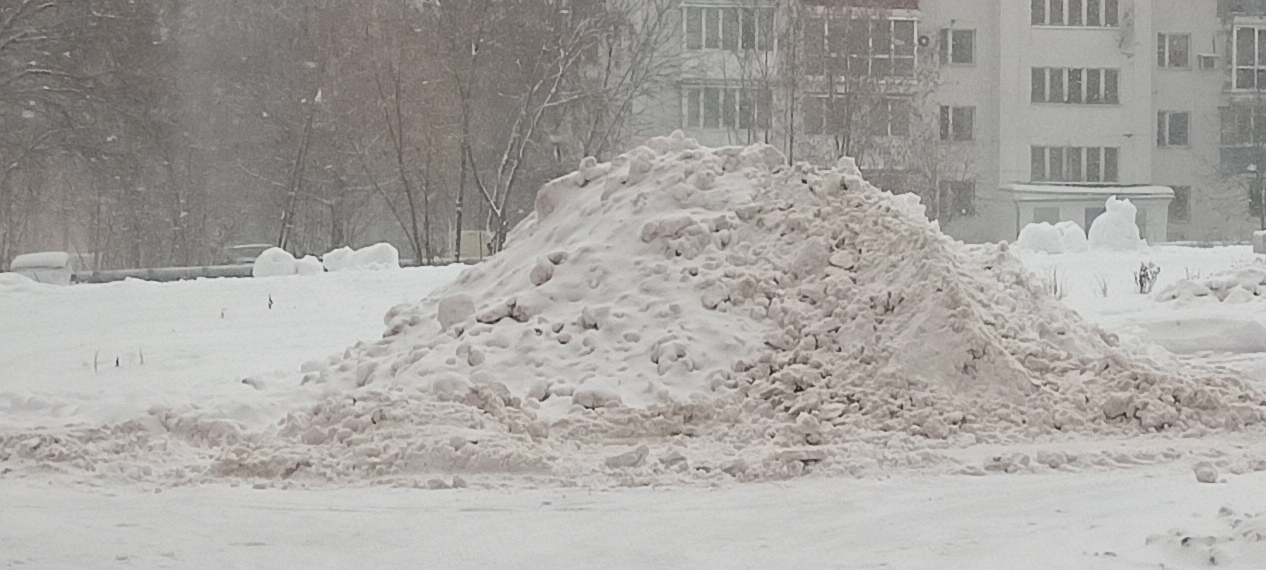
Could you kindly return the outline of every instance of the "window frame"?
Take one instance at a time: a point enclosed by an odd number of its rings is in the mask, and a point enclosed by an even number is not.
[[[684,5],[679,8],[683,11],[684,51],[724,51],[735,53],[750,51],[772,51],[776,42],[775,33],[775,8],[764,6],[716,6]]]
[[[1031,103],[1036,104],[1069,105],[1088,105],[1097,106],[1120,105],[1120,70],[1115,68],[1079,68],[1031,67]],[[1059,98],[1052,98],[1054,87],[1058,87]],[[1039,80],[1043,85],[1038,85]]]
[[[1119,183],[1120,163],[1120,147],[1099,147],[1053,146],[1031,145],[1031,181],[1035,183]]]
[[[1190,148],[1191,115],[1190,111],[1157,111],[1157,148]],[[1173,141],[1175,120],[1180,117],[1187,123],[1183,136],[1184,140],[1178,144]]]
[[[1237,24],[1232,27],[1231,50],[1231,79],[1233,91],[1249,91],[1266,90],[1266,56],[1266,52],[1263,48],[1266,37],[1266,24]],[[1253,61],[1247,64],[1241,62],[1242,50],[1240,35],[1243,30],[1253,30]],[[1241,81],[1244,77],[1252,77],[1252,86],[1243,85]],[[1242,72],[1249,72],[1246,76]]]
[[[1190,33],[1157,33],[1157,63],[1159,69],[1170,69],[1187,70],[1191,69],[1192,44]],[[1174,65],[1175,45],[1179,39],[1186,43],[1183,48],[1183,60],[1180,65]]]
[[[683,88],[682,99],[683,110],[681,117],[684,128],[708,131],[734,130],[741,131],[771,129],[771,96],[759,89],[729,86],[699,85]],[[712,92],[716,94],[716,117],[710,117],[710,96]],[[716,118],[716,126],[709,126],[710,118]]]
[[[977,215],[976,200],[976,193],[977,185],[975,180],[940,180],[939,199],[937,206],[937,218],[950,220],[961,217],[969,217]]]
[[[1030,0],[1030,26],[1035,27],[1074,28],[1079,29],[1111,29],[1120,28],[1120,0]]]
[[[941,64],[951,66],[959,66],[966,67],[976,65],[976,29],[944,28],[940,32],[939,60]],[[959,60],[960,51],[955,49],[958,44],[957,39],[959,35],[966,37],[969,44],[965,60]]]
[[[939,109],[940,116],[939,131],[941,142],[974,142],[975,106],[940,105]],[[969,125],[965,134],[960,129],[960,125],[964,122],[962,113],[966,114],[966,121]]]

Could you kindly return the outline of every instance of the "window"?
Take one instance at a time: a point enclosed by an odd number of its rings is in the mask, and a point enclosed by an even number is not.
[[[1189,145],[1189,130],[1190,114],[1186,112],[1170,112],[1162,111],[1158,113],[1157,132],[1157,143],[1159,147],[1180,147]]]
[[[974,107],[940,106],[940,137],[942,141],[970,141],[974,139]]]
[[[719,8],[687,7],[685,21],[686,29],[686,47],[691,50],[710,49],[722,49],[731,51],[746,50],[772,50],[774,28],[773,24],[774,12],[772,8],[744,8],[732,7]]]
[[[904,137],[910,135],[911,113],[912,109],[910,100],[905,98],[887,98],[878,103],[879,108],[874,110],[860,108],[856,103],[842,97],[815,96],[807,99],[803,111],[803,125],[806,133],[812,135],[832,135],[844,132],[850,123],[856,124],[864,120],[870,135],[881,137]]]
[[[1221,129],[1221,145],[1220,154],[1222,170],[1234,173],[1247,173],[1250,166],[1258,166],[1266,163],[1262,150],[1266,143],[1266,110],[1259,109],[1253,104],[1225,106],[1220,109]]]
[[[938,205],[938,219],[945,220],[951,220],[957,217],[975,215],[975,183],[971,181],[942,181],[940,185],[940,193]]]
[[[1190,35],[1184,34],[1168,34],[1160,33],[1158,37],[1158,66],[1162,68],[1188,68],[1190,64]]]
[[[762,95],[760,90],[716,87],[698,87],[685,89],[685,110],[684,114],[685,126],[689,128],[717,129],[726,128],[748,129],[753,128],[768,128],[770,119],[769,109],[771,102],[768,94]]]
[[[837,16],[829,18],[809,18],[805,32],[806,52],[809,75],[825,75],[829,72],[837,76],[914,77],[917,44],[916,23],[911,19],[851,18]]]
[[[1174,193],[1174,199],[1169,203],[1168,218],[1170,222],[1185,222],[1190,220],[1190,208],[1191,186],[1172,186]]]
[[[1035,103],[1088,104],[1119,104],[1119,70],[1113,69],[1047,68],[1031,68],[1031,100]]]
[[[975,30],[960,30],[942,29],[940,35],[940,61],[944,64],[974,64],[974,58]]]
[[[1112,147],[1047,147],[1033,146],[1031,149],[1032,163],[1031,177],[1033,181],[1076,182],[1118,182],[1118,171],[1119,149]]]
[[[1205,70],[1212,70],[1217,69],[1218,57],[1213,54],[1200,54],[1198,57],[1200,69]]]
[[[1266,28],[1246,27],[1236,27],[1233,46],[1233,55],[1234,73],[1233,77],[1234,89],[1249,90],[1266,89]]]
[[[910,131],[910,122],[911,106],[909,100],[897,98],[885,99],[885,104],[887,111],[887,122],[886,127],[881,129],[879,134],[882,136],[903,137],[908,136]]]
[[[1033,223],[1047,223],[1054,225],[1060,222],[1060,207],[1035,207],[1033,210]]]
[[[1035,26],[1107,27],[1119,27],[1119,0],[1031,0],[1031,23]]]

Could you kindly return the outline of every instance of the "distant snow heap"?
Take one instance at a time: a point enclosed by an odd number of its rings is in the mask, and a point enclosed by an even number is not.
[[[293,275],[297,273],[296,260],[293,255],[281,248],[273,247],[264,251],[255,259],[252,269],[252,276],[257,278],[268,277],[273,277]]]
[[[1027,224],[1021,231],[1016,242],[1016,246],[1021,249],[1036,252],[1054,254],[1071,253],[1085,253],[1089,248],[1086,234],[1076,222],[1068,221],[1062,221],[1052,226],[1046,222]]]
[[[1088,234],[1090,247],[1094,249],[1135,250],[1145,244],[1140,236],[1140,230],[1136,223],[1137,207],[1127,199],[1119,200],[1114,196],[1108,198],[1105,204],[1106,211],[1095,219],[1090,228]]]
[[[326,270],[332,272],[352,270],[372,270],[395,269],[400,268],[398,249],[388,243],[379,243],[356,250],[346,247],[336,249],[324,255],[321,260]]]
[[[1208,298],[1227,303],[1244,303],[1266,295],[1266,265],[1257,263],[1222,274],[1200,279],[1185,279],[1174,283],[1157,294],[1156,298],[1161,301],[1170,301],[1182,299]]]
[[[1168,368],[1130,351],[1059,304],[1005,246],[965,246],[942,234],[913,195],[895,196],[865,183],[849,159],[826,171],[803,164],[789,166],[773,146],[704,148],[678,131],[605,163],[591,159],[540,189],[533,213],[510,233],[506,249],[414,305],[395,306],[386,316],[384,337],[303,366],[305,388],[324,392],[320,403],[281,418],[274,433],[246,432],[202,413],[157,410],[161,432],[206,450],[202,473],[213,476],[338,480],[433,474],[516,474],[576,481],[606,473],[632,484],[661,477],[754,479],[793,476],[817,464],[839,472],[955,463],[929,449],[1065,433],[1133,434],[1174,429],[1234,429],[1266,421],[1266,399],[1227,374]],[[0,438],[0,452],[77,457],[65,440],[9,449]],[[81,436],[89,443],[136,431],[114,427]],[[1050,456],[1041,462],[1055,467],[1068,459]]]

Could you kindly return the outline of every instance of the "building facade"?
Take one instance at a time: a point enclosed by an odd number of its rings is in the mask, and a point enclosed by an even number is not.
[[[1167,214],[1147,220],[1149,237],[1172,241],[1245,241],[1261,224],[1266,132],[1266,0],[684,0],[675,90],[656,102],[664,129],[679,128],[709,145],[769,142],[798,160],[829,164],[842,155],[855,156],[870,180],[890,190],[919,192],[949,234],[970,241],[1010,240],[1033,215],[1033,208],[1021,208],[1002,187],[1016,184],[1067,187],[1072,195],[1099,194],[1112,187],[1172,187]],[[1098,213],[1090,209],[1060,214],[1085,226]]]

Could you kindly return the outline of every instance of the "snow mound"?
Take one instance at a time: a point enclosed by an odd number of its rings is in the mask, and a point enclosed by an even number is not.
[[[295,262],[296,273],[300,275],[314,275],[323,273],[325,270],[320,260],[313,256],[309,255],[300,259]]]
[[[321,257],[322,262],[326,271],[333,272],[346,270],[352,266],[352,258],[355,252],[351,247],[343,247],[330,251]]]
[[[1055,227],[1060,233],[1063,244],[1064,252],[1069,253],[1084,253],[1089,251],[1089,242],[1085,230],[1075,222],[1071,221],[1063,221],[1056,224]]]
[[[272,277],[293,275],[297,273],[295,257],[284,249],[275,247],[264,251],[255,259],[252,269],[252,277]]]
[[[165,432],[198,449],[207,476],[288,478],[298,471],[325,480],[433,473],[510,473],[553,476],[571,482],[604,473],[633,485],[667,477],[754,480],[794,476],[816,466],[850,474],[881,466],[942,466],[956,462],[929,449],[1059,433],[1134,434],[1175,429],[1236,429],[1266,422],[1266,399],[1229,374],[1170,368],[1126,349],[1055,300],[1006,246],[968,247],[949,238],[923,216],[916,196],[893,196],[866,183],[846,160],[828,171],[801,164],[790,166],[772,146],[704,148],[679,133],[654,139],[607,164],[591,159],[540,189],[533,212],[510,233],[506,249],[415,304],[395,306],[386,316],[384,338],[303,366],[303,384],[326,395],[316,406],[286,415],[273,431],[251,432],[197,413],[155,412]],[[0,438],[0,453],[68,459],[99,454],[100,431],[54,442]]]
[[[1065,248],[1063,235],[1057,227],[1046,222],[1027,224],[1021,231],[1016,242],[1016,246],[1024,250],[1042,253],[1056,254],[1065,253]]]
[[[1095,219],[1090,228],[1088,235],[1089,245],[1094,249],[1127,250],[1136,250],[1144,244],[1140,236],[1140,230],[1136,223],[1137,208],[1128,199],[1119,200],[1114,196],[1108,198],[1105,204],[1106,211]]]
[[[379,243],[356,250],[351,259],[351,267],[356,269],[367,270],[400,269],[398,249],[387,243]]]
[[[398,249],[387,243],[379,243],[356,250],[346,247],[334,250],[321,257],[325,270],[332,272],[352,270],[373,270],[396,269],[400,268]]]
[[[1161,291],[1156,298],[1161,301],[1172,301],[1181,299],[1212,298],[1222,302],[1233,303],[1246,303],[1266,294],[1266,266],[1259,263],[1219,275],[1197,280],[1184,279],[1173,284]]]

